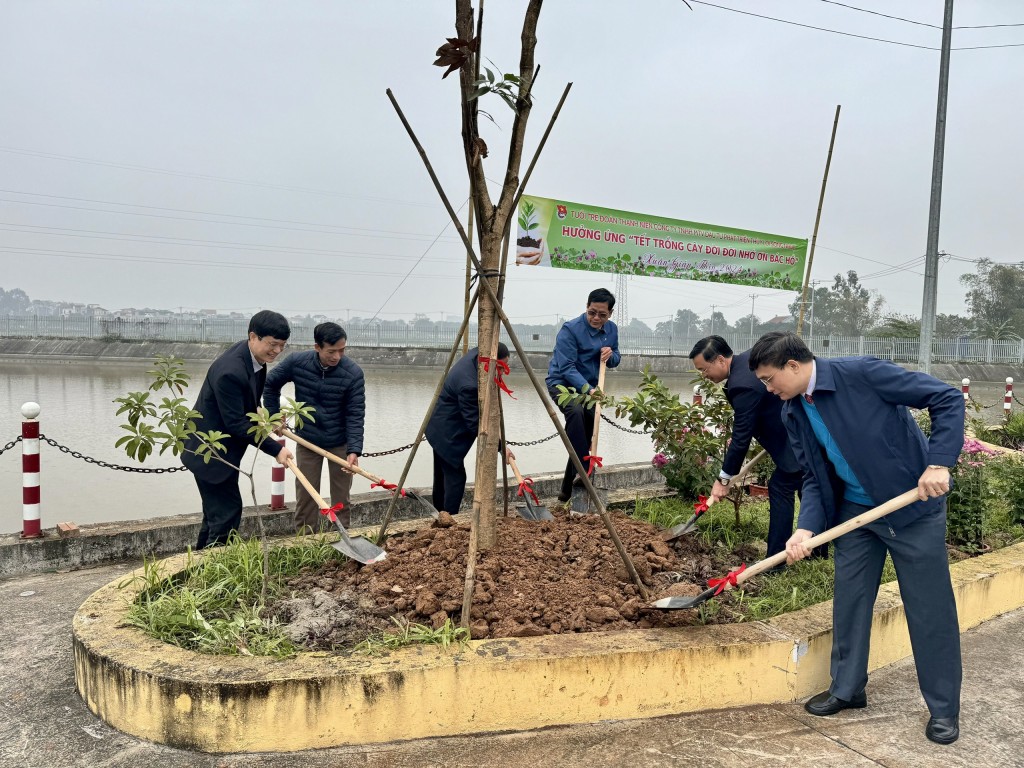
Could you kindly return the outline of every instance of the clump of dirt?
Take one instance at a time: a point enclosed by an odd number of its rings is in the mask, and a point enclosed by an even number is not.
[[[540,244],[540,240],[531,237],[527,235],[523,237],[518,238],[516,242],[517,246],[531,248],[537,248]]]
[[[649,608],[631,581],[600,517],[557,515],[554,520],[540,523],[514,518],[499,518],[498,546],[479,555],[470,619],[472,638],[518,637],[694,624],[700,620],[696,610],[663,613]],[[470,531],[465,523],[396,534],[387,540],[388,559],[365,567],[351,561],[333,561],[287,582],[297,598],[309,600],[315,615],[294,631],[295,640],[311,648],[339,649],[353,645],[397,617],[438,628],[449,618],[460,623]],[[707,578],[723,575],[743,561],[757,559],[757,551],[730,552],[723,547],[709,546],[693,534],[667,544],[657,527],[612,511],[615,528],[653,600],[670,595],[694,595],[706,588]],[[283,621],[290,621],[293,601],[284,601],[271,610]],[[338,611],[325,601],[328,597],[344,608]],[[710,621],[729,621],[723,611]]]

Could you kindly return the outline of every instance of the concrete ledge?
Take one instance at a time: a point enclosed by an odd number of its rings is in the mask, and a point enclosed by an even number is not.
[[[202,515],[189,514],[158,518],[81,526],[79,535],[73,538],[58,537],[54,529],[48,529],[44,538],[22,540],[19,534],[0,535],[0,577],[61,569],[75,569],[103,563],[141,559],[145,557],[164,556],[183,552],[195,544]],[[627,490],[647,485],[664,485],[664,477],[647,462],[606,467],[599,474],[599,485],[614,490]],[[256,510],[249,506],[244,510],[241,531],[243,536],[255,536],[258,531],[256,514],[261,516],[270,536],[287,536],[295,533],[292,521],[293,503],[284,511],[270,511],[265,505]],[[352,496],[352,522],[355,527],[379,525],[387,509],[390,497],[386,492],[376,491]],[[535,476],[535,488],[542,498],[553,499],[559,491],[562,472]],[[414,502],[403,500],[396,507],[395,520],[407,520],[422,517],[422,508]],[[468,509],[472,501],[472,484],[468,484],[464,509]],[[430,489],[416,489],[429,498]],[[510,505],[516,491],[512,485]],[[500,479],[497,499],[501,500]]]
[[[446,652],[430,648],[406,648],[382,658],[343,657],[309,652],[287,662],[245,657],[205,656],[163,644],[119,623],[138,590],[119,580],[97,591],[81,607],[72,622],[77,690],[93,712],[121,731],[171,746],[209,752],[288,751],[459,734],[537,729],[547,726],[635,718],[793,700],[819,691],[828,685],[831,642],[831,607],[829,602],[767,621],[748,624],[478,641]],[[951,567],[962,631],[1024,604],[1024,545],[1016,545]],[[877,669],[911,653],[897,584],[883,585],[875,608],[870,669]],[[171,574],[185,565],[185,555],[165,562]]]

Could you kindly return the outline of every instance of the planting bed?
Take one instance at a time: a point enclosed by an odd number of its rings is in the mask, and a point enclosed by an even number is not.
[[[649,609],[633,584],[599,516],[572,517],[557,513],[553,521],[538,523],[510,517],[499,519],[499,545],[478,558],[470,630],[474,639],[534,636],[729,621],[727,611],[708,618],[695,610],[663,613]],[[470,527],[447,519],[428,528],[394,535],[387,542],[388,559],[369,566],[335,560],[288,580],[287,587],[293,596],[269,606],[269,613],[284,623],[291,640],[308,648],[344,650],[363,640],[373,630],[394,626],[389,617],[403,617],[410,622],[441,627],[447,619],[460,622]],[[657,527],[611,511],[615,527],[653,599],[670,595],[694,595],[705,589],[707,578],[723,575],[743,561],[751,562],[761,555],[748,543],[733,551],[708,544],[692,533],[670,544],[663,541]]]

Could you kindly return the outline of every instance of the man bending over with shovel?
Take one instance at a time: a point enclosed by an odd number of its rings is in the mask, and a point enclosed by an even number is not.
[[[805,473],[798,527],[786,545],[788,563],[810,555],[804,541],[916,487],[921,500],[834,539],[835,576],[831,688],[809,699],[804,708],[813,715],[828,716],[848,708],[865,708],[868,658],[873,609],[887,552],[892,558],[900,585],[920,688],[931,715],[924,734],[935,743],[950,744],[958,738],[962,670],[959,629],[945,546],[946,497],[950,487],[950,469],[957,461],[963,444],[964,408],[960,391],[926,374],[904,370],[892,363],[868,357],[817,359],[794,333],[771,332],[762,337],[750,351],[749,366],[769,391],[783,399],[782,417],[795,454]],[[933,429],[927,440],[907,408],[927,409]]]
[[[314,406],[314,420],[304,424],[299,435],[317,446],[356,465],[363,448],[365,408],[365,385],[363,370],[349,358],[345,357],[347,334],[341,326],[331,321],[314,327],[314,349],[289,355],[268,374],[263,404],[273,414],[280,410],[281,387],[288,382],[294,383],[296,401]],[[296,500],[294,520],[298,533],[317,531],[330,523],[300,481],[296,479]],[[353,479],[352,474],[333,462],[328,462],[331,504],[345,504],[337,515],[342,526],[348,528],[350,524],[350,492]],[[299,444],[296,448],[296,463],[300,471],[319,490],[324,457]]]
[[[472,348],[449,371],[424,434],[432,447],[434,464],[432,501],[435,508],[453,515],[458,514],[465,491],[467,477],[464,461],[477,437],[479,429],[479,382],[478,378],[479,348]],[[490,364],[489,372],[499,377],[498,369],[508,365],[509,351],[505,343],[498,343],[498,365]],[[514,455],[508,447],[499,444],[499,452],[504,448],[507,457],[514,459]]]
[[[564,323],[558,333],[545,385],[557,405],[558,391],[554,388],[559,385],[574,388],[581,393],[584,386],[597,387],[601,362],[612,369],[619,365],[618,337],[616,324],[610,320],[616,299],[608,289],[599,288],[589,294],[585,313]],[[565,417],[565,429],[576,453],[585,468],[587,464],[585,457],[589,454],[594,428],[594,410],[580,404],[559,406]],[[575,465],[569,458],[558,498],[562,503],[570,500],[576,473]]]

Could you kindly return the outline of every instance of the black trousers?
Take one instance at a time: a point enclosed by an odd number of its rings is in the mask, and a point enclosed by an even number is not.
[[[920,689],[932,716],[941,718],[959,715],[962,671],[959,627],[945,544],[946,517],[944,508],[917,519],[897,531],[892,529],[885,517],[835,539],[835,597],[833,603],[834,628],[831,667],[832,684],[829,690],[836,697],[849,700],[864,690],[866,683],[873,609],[887,552],[894,563],[906,616]],[[844,501],[840,509],[839,522],[845,522],[870,508]]]
[[[784,550],[787,541],[793,533],[795,497],[802,487],[803,472],[787,472],[777,467],[768,481],[769,499],[769,527],[767,539],[767,556],[771,556]],[[827,544],[825,548],[823,556],[827,555]]]
[[[242,513],[242,501],[238,483],[238,475],[233,473],[228,480],[218,483],[208,483],[193,474],[202,500],[203,517],[196,546],[197,550],[226,543],[230,533],[237,530],[240,524]]]
[[[464,463],[460,462],[456,464],[448,462],[434,450],[432,502],[435,508],[440,511],[445,511],[453,515],[458,513],[461,506],[466,487],[467,475]]]
[[[565,418],[565,429],[571,443],[584,468],[587,469],[587,462],[583,460],[590,452],[590,445],[594,430],[595,416],[594,408],[585,408],[581,405],[559,406]],[[572,484],[577,474],[573,461],[569,457],[563,478],[560,496],[564,499],[568,499],[572,492]],[[558,395],[557,391],[553,390],[548,391],[556,405]]]

